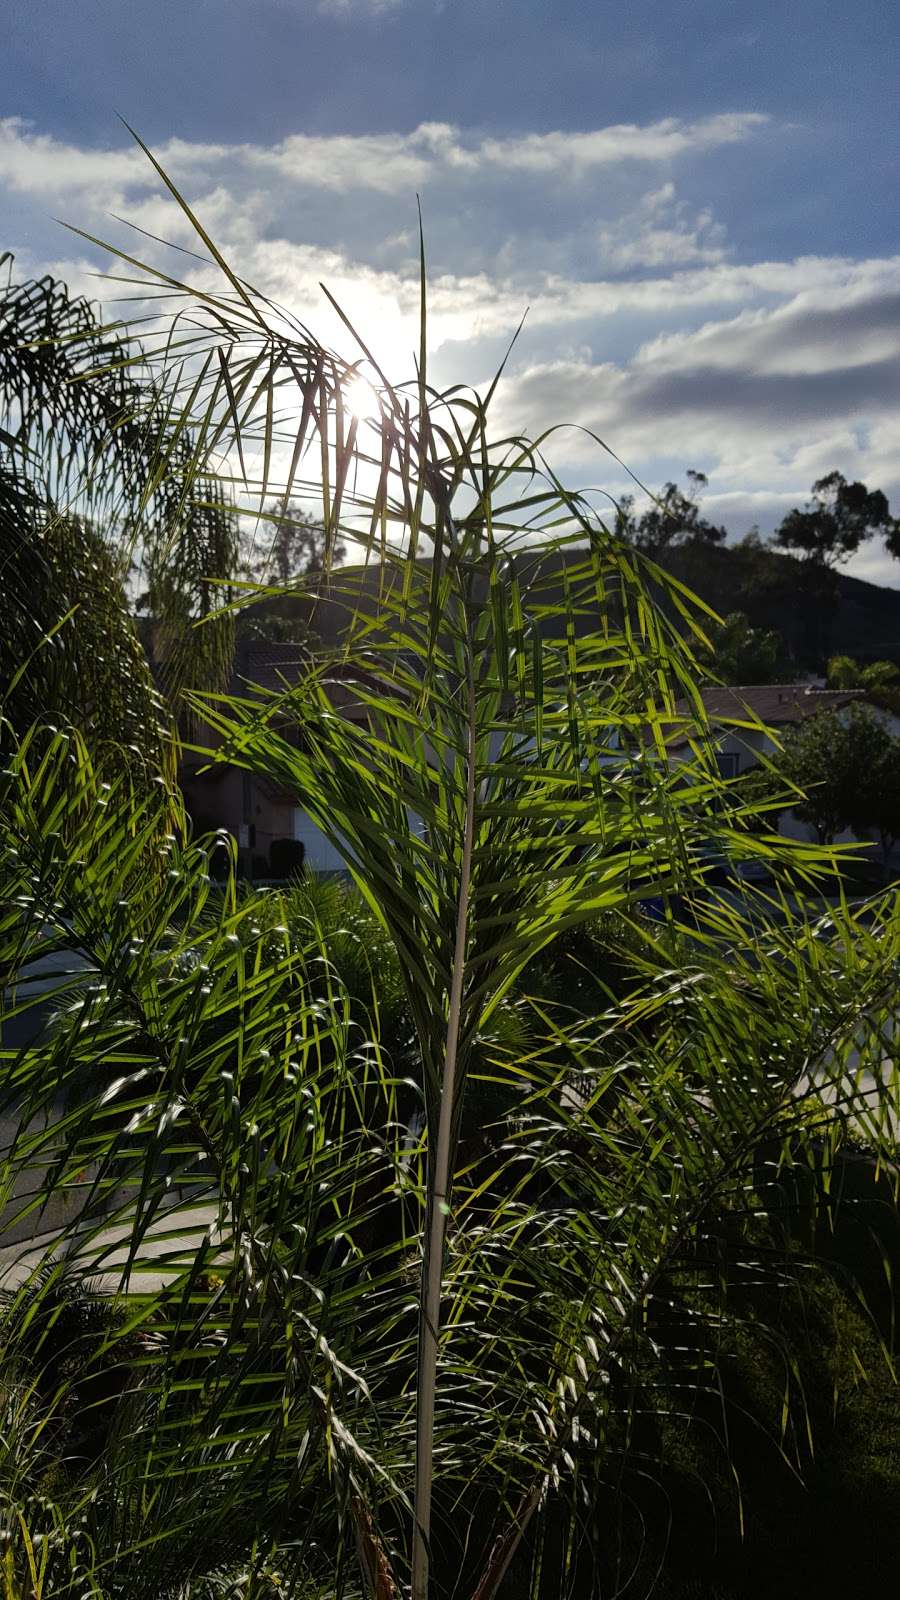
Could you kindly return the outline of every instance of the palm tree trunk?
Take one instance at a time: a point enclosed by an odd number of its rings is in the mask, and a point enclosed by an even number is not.
[[[475,760],[476,727],[474,675],[469,640],[468,677],[468,728],[466,802],[453,970],[451,981],[437,1143],[431,1167],[431,1176],[421,1290],[417,1392],[415,1511],[412,1558],[412,1600],[427,1600],[433,1476],[434,1421],[443,1262],[452,1183],[451,1160],[451,1136],[459,1066],[458,1051],[466,954],[476,795]]]

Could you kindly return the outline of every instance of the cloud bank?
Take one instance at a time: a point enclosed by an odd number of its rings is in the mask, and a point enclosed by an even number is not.
[[[319,137],[301,132],[268,145],[170,142],[155,154],[237,270],[334,343],[345,337],[318,288],[325,281],[395,378],[410,376],[418,310],[416,193],[423,199],[430,266],[430,323],[434,381],[486,382],[527,305],[530,313],[497,397],[497,426],[538,432],[561,419],[575,425],[555,438],[553,460],[574,482],[621,491],[627,480],[592,435],[604,440],[651,487],[693,465],[710,475],[709,510],[738,534],[756,521],[766,530],[807,494],[812,480],[835,467],[885,490],[900,511],[900,255],[871,259],[801,255],[783,260],[737,259],[729,241],[728,215],[707,201],[712,178],[765,158],[771,142],[791,135],[758,113],[734,111],[689,121],[674,118],[573,132],[497,134],[430,122],[405,132]],[[0,186],[13,231],[0,245],[17,250],[20,272],[52,269],[92,295],[115,293],[90,276],[102,259],[51,223],[54,213],[157,263],[162,247],[121,227],[110,214],[182,247],[195,245],[189,225],[141,152],[125,138],[105,149],[79,148],[11,119],[0,124]],[[900,567],[872,546],[858,560],[859,574],[900,585]],[[179,270],[198,282],[212,281],[212,269],[180,256]]]

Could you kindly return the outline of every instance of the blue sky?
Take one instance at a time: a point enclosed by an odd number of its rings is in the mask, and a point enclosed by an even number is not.
[[[433,289],[435,376],[483,382],[526,303],[532,309],[499,400],[501,424],[536,428],[563,418],[598,429],[643,479],[654,485],[695,465],[710,474],[709,508],[739,534],[756,520],[766,530],[832,466],[885,488],[900,511],[900,241],[895,198],[900,167],[900,12],[885,0],[740,0],[634,0],[627,6],[529,0],[176,0],[27,0],[7,11],[0,108],[1,248],[14,248],[23,272],[49,266],[95,294],[97,257],[57,227],[59,215],[105,237],[122,237],[111,211],[182,243],[181,224],[116,118],[119,112],[140,129],[240,270],[293,305],[324,338],[334,333],[316,284],[323,277],[367,328],[397,378],[407,376],[415,308],[415,192],[423,197]],[[622,488],[622,479],[575,434],[560,440],[557,461],[572,481]],[[900,585],[900,567],[871,545],[850,570]]]

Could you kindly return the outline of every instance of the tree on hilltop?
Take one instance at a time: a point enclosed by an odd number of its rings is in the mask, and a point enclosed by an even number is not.
[[[900,552],[900,525],[890,514],[887,498],[881,490],[870,490],[861,482],[848,482],[840,472],[834,471],[812,484],[811,499],[804,509],[796,508],[789,511],[776,531],[774,543],[780,548],[800,554],[820,566],[833,568],[855,554],[861,544],[878,532],[884,533],[892,553]]]
[[[616,532],[638,548],[653,554],[660,554],[675,546],[696,542],[713,545],[722,543],[726,536],[725,528],[711,523],[700,515],[699,500],[708,483],[706,475],[690,468],[687,472],[688,488],[684,491],[674,482],[666,482],[657,500],[637,518],[634,512],[634,496],[626,495],[621,498],[617,511]]]

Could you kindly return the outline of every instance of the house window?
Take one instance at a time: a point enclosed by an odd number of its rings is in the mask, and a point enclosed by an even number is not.
[[[720,752],[715,756],[719,772],[722,777],[728,779],[736,777],[739,772],[739,757],[738,753]]]

